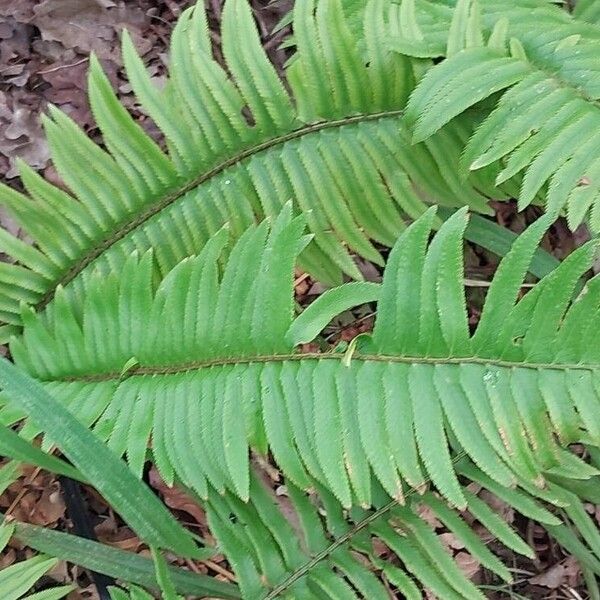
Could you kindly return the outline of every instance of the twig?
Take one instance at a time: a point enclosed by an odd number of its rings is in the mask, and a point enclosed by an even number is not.
[[[28,486],[32,484],[34,480],[41,471],[41,467],[37,467],[27,479],[24,483],[16,497],[9,507],[5,512],[5,516],[9,516],[20,502],[28,490]]]
[[[88,61],[88,56],[76,62],[65,65],[61,65],[48,69],[41,71],[37,71],[38,75],[46,74],[58,71],[64,69],[75,67]]]
[[[216,563],[210,560],[203,560],[201,562],[226,578],[230,581],[236,583],[237,581],[235,575],[222,567]]]
[[[464,287],[479,287],[486,288],[491,286],[492,282],[481,280],[466,278],[464,280]],[[537,284],[531,283],[524,283],[519,287],[524,288],[532,288]]]
[[[294,280],[293,286],[294,288],[304,281],[309,277],[309,274],[308,273],[304,273],[298,277]]]

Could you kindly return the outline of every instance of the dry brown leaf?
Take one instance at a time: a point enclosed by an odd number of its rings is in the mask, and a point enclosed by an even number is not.
[[[505,520],[509,524],[514,522],[514,509],[491,493],[484,489],[480,494],[480,498],[488,504],[492,510]]]
[[[32,22],[39,29],[44,40],[57,41],[67,48],[74,48],[86,53],[97,49],[102,40],[111,42],[114,38],[114,31],[112,25],[107,17],[107,11],[100,3],[93,0],[45,0],[34,6],[34,15]]]
[[[479,574],[481,570],[481,566],[479,562],[469,554],[466,552],[459,552],[455,555],[454,559],[456,563],[459,568],[468,579],[473,579]]]
[[[88,129],[93,120],[87,96],[87,74],[89,65],[87,57],[82,58],[78,56],[69,63],[62,62],[58,65],[39,72],[40,77],[48,84],[42,93],[45,100],[57,106],[67,114],[84,129]],[[111,71],[117,70],[114,65]]]
[[[20,231],[20,227],[13,218],[9,215],[4,207],[0,207],[0,226],[7,231],[13,235],[19,236]]]
[[[2,0],[0,3],[0,17],[10,17],[19,22],[28,23],[33,16],[33,10],[34,2],[23,0]]]
[[[143,544],[139,537],[137,536],[126,526],[118,527],[114,516],[111,511],[110,515],[94,528],[95,533],[99,541],[119,548],[123,550],[134,551],[138,551]]]
[[[64,561],[59,561],[51,570],[46,573],[46,576],[51,578],[58,583],[62,584],[66,584],[70,582],[71,578],[69,574],[68,564]]]
[[[141,35],[141,28],[145,22],[145,16],[139,7],[128,5],[116,6],[114,2],[103,0],[45,0],[34,7],[34,16],[31,22],[38,27],[44,40],[58,41],[67,48],[72,48],[86,54],[94,50],[100,58],[116,59],[118,55],[117,32],[126,27],[134,36],[136,44],[143,54],[151,48],[151,43]]]
[[[58,483],[55,482],[43,491],[41,496],[35,505],[32,513],[31,513],[29,522],[38,525],[47,526],[55,523],[65,515],[66,507]]]
[[[17,75],[21,74],[25,69],[26,65],[23,61],[31,58],[31,42],[34,32],[34,28],[11,17],[5,18],[0,17],[0,63],[2,66],[2,82],[15,84],[12,78]]]
[[[544,572],[530,579],[529,582],[533,585],[537,585],[549,588],[550,589],[557,589],[565,583],[566,579],[566,568],[562,562],[551,567]]]
[[[34,168],[40,169],[46,166],[50,157],[49,149],[36,110],[30,106],[19,103],[19,98],[15,98],[13,107],[9,108],[5,92],[0,92],[0,153],[8,158],[10,167],[6,174],[7,178],[17,177],[16,158],[20,158]]]
[[[150,471],[149,476],[150,485],[156,489],[162,494],[164,502],[171,508],[175,510],[180,510],[190,514],[199,525],[206,525],[206,517],[204,511],[189,496],[179,489],[175,487],[168,487],[161,478],[157,470],[153,467]]]
[[[574,588],[578,586],[582,575],[581,571],[581,567],[577,559],[572,556],[570,556],[565,559],[563,563],[565,568],[566,583],[569,587]]]
[[[16,552],[14,548],[8,547],[0,554],[0,569],[10,566],[16,562]]]
[[[428,524],[435,529],[441,528],[442,524],[437,518],[431,508],[427,506],[423,505],[418,505],[417,513],[421,519],[422,519]]]
[[[67,600],[99,600],[99,596],[95,585],[89,585],[88,587],[79,589],[72,592],[67,596]]]
[[[461,550],[465,548],[464,543],[451,532],[446,532],[439,535],[438,537],[441,542],[450,553],[456,550]]]
[[[379,558],[388,557],[391,553],[389,547],[382,541],[377,538],[373,538],[372,540],[373,554]]]

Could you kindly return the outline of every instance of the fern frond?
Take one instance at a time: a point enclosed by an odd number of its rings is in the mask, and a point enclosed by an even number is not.
[[[228,236],[225,230],[212,238],[199,256],[185,260],[153,288],[152,255],[131,256],[120,275],[97,272],[84,289],[83,318],[76,315],[61,291],[51,309],[40,315],[25,307],[23,336],[10,342],[15,362],[39,379],[87,425],[92,425],[116,453],[127,454],[132,470],[141,475],[150,436],[154,460],[167,483],[179,479],[205,498],[210,486],[221,492],[228,490],[245,500],[249,498],[249,447],[263,453],[269,448],[283,471],[295,485],[306,490],[312,477],[332,491],[344,506],[371,504],[371,483],[377,479],[390,496],[402,499],[408,488],[421,488],[428,477],[453,506],[465,506],[466,500],[451,461],[454,453],[464,451],[492,480],[509,487],[518,477],[544,485],[546,472],[564,461],[562,447],[577,441],[598,442],[598,354],[595,343],[600,287],[594,277],[574,302],[572,298],[578,280],[594,260],[597,242],[591,242],[576,251],[518,302],[519,289],[537,244],[554,217],[546,214],[515,242],[491,285],[478,329],[470,335],[463,292],[462,237],[467,217],[462,210],[446,222],[427,249],[434,213],[429,211],[404,232],[391,254],[379,294],[378,314],[373,335],[361,338],[349,354],[297,354],[293,347],[317,328],[301,315],[295,326],[292,299],[292,267],[307,241],[289,206],[270,226],[265,223],[247,230],[233,246],[221,277],[216,264]],[[20,416],[8,406],[0,415],[7,424]],[[573,458],[584,478],[595,473]],[[320,301],[334,316],[338,302]],[[323,323],[325,311],[314,309],[315,322]],[[31,436],[39,431],[30,425],[23,433]],[[347,297],[357,298],[351,286]]]
[[[450,2],[438,2],[434,0],[402,0],[401,7],[396,14],[400,25],[390,43],[392,47],[402,54],[422,58],[435,58],[448,56],[449,31],[453,28],[455,35],[453,42],[458,50],[474,46],[467,43],[467,30],[471,40],[480,38],[480,33],[490,46],[495,47],[497,42],[509,35],[521,39],[522,35],[544,31],[548,37],[548,41],[559,40],[569,36],[579,35],[587,39],[598,39],[600,34],[596,28],[580,19],[575,19],[554,2],[547,0],[456,0]],[[482,32],[477,31],[475,27],[477,20],[481,24]],[[479,19],[475,18],[478,10],[480,15]],[[488,43],[491,35],[493,44]]]
[[[251,478],[251,502],[246,504],[231,494],[219,495],[212,491],[206,508],[213,535],[217,536],[219,551],[225,552],[235,571],[242,597],[269,600],[288,597],[320,598],[327,592],[327,597],[387,599],[390,584],[408,598],[421,598],[420,584],[445,598],[482,598],[481,593],[450,560],[431,526],[431,517],[436,518],[462,541],[466,552],[501,579],[510,583],[510,573],[485,544],[466,527],[464,517],[452,510],[436,495],[429,492],[422,496],[409,495],[405,506],[401,507],[376,485],[373,509],[354,508],[346,514],[332,494],[315,483],[315,489],[307,494],[287,481],[275,496],[256,473]],[[570,547],[576,542],[580,561],[596,572],[598,532],[594,530],[579,498],[553,482],[546,491],[509,490],[503,498],[524,514],[539,520],[552,530],[559,541]],[[514,530],[477,495],[467,492],[468,511],[491,535],[516,552],[532,558],[533,552]],[[138,580],[142,572],[133,565],[149,560],[81,539],[80,544],[97,546],[102,553],[121,554],[120,570]],[[37,527],[19,525],[18,537],[25,536],[36,548],[45,537],[47,547],[59,548],[51,542],[52,537],[73,537]],[[71,559],[87,561],[101,569],[114,567],[116,556],[104,560],[90,548],[78,553],[65,540],[60,547],[68,548]],[[150,594],[139,587],[128,585],[127,590],[111,588],[111,597],[117,600],[150,600]],[[489,492],[496,489],[484,475],[463,459],[458,459],[457,467]],[[566,513],[562,522],[544,508],[543,503],[550,494]],[[191,591],[190,582],[183,584],[181,568],[177,573],[170,569],[176,588]],[[384,562],[373,544],[374,537],[384,542],[390,554]],[[569,529],[571,522],[577,522],[585,536],[579,540]],[[216,585],[211,597],[222,597]],[[241,597],[230,590],[224,597]],[[146,580],[151,579],[150,572],[145,570]],[[157,586],[146,583],[152,591]]]
[[[131,255],[120,274],[93,273],[84,285],[82,315],[78,315],[60,290],[53,305],[40,314],[24,306],[24,332],[10,343],[15,361],[36,377],[84,423],[94,428],[118,454],[126,454],[131,467],[140,477],[148,452],[167,483],[181,482],[208,502],[210,527],[236,571],[244,597],[284,597],[287,591],[312,597],[355,598],[360,593],[385,598],[371,569],[380,569],[404,594],[415,596],[415,580],[446,598],[483,597],[463,576],[418,514],[423,504],[459,537],[477,560],[507,580],[507,570],[468,530],[452,507],[466,509],[506,545],[521,553],[531,554],[525,543],[464,485],[470,481],[482,486],[528,517],[554,528],[562,523],[545,505],[561,508],[579,527],[587,553],[597,551],[598,541],[578,507],[576,497],[554,481],[581,481],[580,492],[599,471],[566,450],[570,443],[600,444],[597,418],[600,401],[596,344],[600,290],[595,276],[573,300],[578,281],[594,260],[598,243],[592,242],[576,251],[521,299],[518,294],[530,260],[554,215],[545,215],[516,240],[492,282],[477,330],[469,331],[463,288],[462,237],[467,221],[463,209],[447,220],[429,243],[435,211],[431,210],[406,229],[391,253],[382,285],[352,283],[330,291],[297,318],[293,309],[293,264],[310,239],[289,204],[275,220],[251,227],[235,240],[225,228],[212,238],[198,256],[188,258],[156,283],[151,253]],[[361,336],[347,353],[298,354],[295,345],[310,338],[341,309],[358,302],[377,300],[378,315],[372,336]],[[287,479],[288,494],[300,521],[300,533],[282,516],[250,468],[249,449],[264,454],[269,450]],[[369,535],[382,539],[399,559],[399,566],[378,564],[370,548]],[[304,490],[317,490],[327,516],[326,529]],[[0,411],[0,420],[8,424],[22,416],[8,404]],[[346,509],[363,534],[349,536]],[[21,435],[36,435],[39,429],[27,422]],[[363,566],[353,552],[367,556],[372,568]],[[329,536],[344,541],[330,547]],[[220,272],[219,256],[226,255]]]
[[[316,483],[308,495],[287,481],[275,495],[256,473],[251,479],[251,502],[246,504],[230,494],[223,496],[212,493],[208,502],[208,520],[222,550],[229,558],[236,574],[243,597],[267,600],[290,597],[315,598],[369,598],[375,600],[388,598],[390,585],[406,598],[422,599],[420,586],[424,586],[442,599],[483,598],[482,592],[461,572],[444,549],[431,526],[432,518],[438,520],[464,544],[464,549],[478,562],[502,581],[512,582],[511,573],[466,523],[465,516],[476,519],[493,537],[519,554],[532,557],[533,552],[514,530],[477,495],[466,491],[467,513],[461,514],[452,509],[436,494],[408,495],[404,507],[393,500],[376,484],[374,494],[374,507],[370,509],[353,509],[347,514],[332,494]],[[564,540],[572,521],[577,523],[584,535],[580,541],[582,561],[593,565],[597,555],[598,534],[584,508],[580,498],[558,485],[550,484],[548,490],[501,490],[503,499],[532,519],[538,519]],[[467,460],[459,459],[459,469],[463,475],[479,482],[486,494],[497,487]],[[548,500],[557,503],[566,513],[561,521],[543,506]],[[379,558],[372,543],[376,538],[390,550],[385,560]],[[600,572],[596,564],[591,571]]]
[[[597,133],[600,122],[597,100],[600,96],[600,75],[595,58],[600,52],[600,32],[545,2],[538,2],[538,8],[531,9],[532,2],[505,3],[483,0],[481,4],[484,17],[482,41],[490,36],[489,43],[470,47],[463,39],[462,49],[428,71],[413,93],[407,108],[406,116],[415,141],[422,141],[467,109],[500,92],[496,108],[486,116],[466,146],[462,159],[466,173],[497,163],[501,167],[495,183],[499,184],[524,171],[519,199],[520,209],[530,204],[547,183],[547,207],[551,212],[565,208],[570,227],[575,229],[587,216],[594,231],[600,230],[600,165],[596,157],[600,143]],[[500,46],[491,31],[498,18],[510,17],[505,37],[511,42]],[[467,6],[470,2],[458,3]]]
[[[3,232],[1,240],[19,265],[3,264],[0,273],[0,317],[11,327],[3,330],[4,339],[21,325],[20,302],[42,309],[51,302],[59,285],[71,298],[78,298],[90,271],[120,269],[132,251],[144,252],[153,246],[161,276],[187,256],[198,253],[206,241],[227,222],[237,236],[256,220],[277,214],[288,200],[293,199],[295,211],[304,213],[314,240],[301,257],[302,265],[325,282],[340,282],[342,272],[357,280],[361,278],[350,251],[381,265],[383,260],[371,240],[391,245],[404,227],[405,217],[417,218],[425,209],[424,198],[453,208],[467,203],[476,210],[486,211],[486,197],[471,185],[466,186],[450,165],[457,164],[468,126],[450,127],[437,135],[435,144],[411,145],[409,133],[401,122],[401,114],[414,81],[410,60],[391,51],[382,32],[397,28],[397,5],[387,0],[370,0],[361,12],[360,44],[353,37],[340,0],[307,1],[297,5],[294,21],[295,54],[285,73],[287,87],[265,55],[246,0],[227,0],[223,13],[222,34],[225,68],[214,60],[203,6],[185,10],[172,35],[169,81],[161,92],[154,86],[128,35],[123,35],[123,54],[129,80],[141,104],[166,137],[166,154],[144,133],[118,101],[98,60],[92,57],[89,78],[90,103],[107,149],[96,146],[64,113],[52,108],[44,122],[55,165],[69,192],[51,185],[22,163],[21,172],[27,196],[5,186],[0,191],[0,200],[37,244],[34,250]],[[486,194],[500,194],[481,177],[473,183]]]
[[[595,24],[600,24],[600,6],[593,0],[578,0],[573,11],[573,15],[579,19]]]
[[[416,582],[423,582],[443,598],[484,598],[474,585],[460,572],[420,514],[425,506],[435,506],[454,530],[465,528],[460,517],[432,495],[405,507],[400,507],[380,490],[373,510],[353,509],[350,515],[345,515],[338,501],[327,491],[317,486],[318,493],[306,494],[288,481],[281,496],[275,497],[257,477],[252,476],[252,503],[245,504],[235,497],[215,495],[209,499],[208,512],[209,525],[217,537],[222,549],[230,559],[238,577],[243,597],[270,600],[283,597],[322,598],[388,598],[388,593],[380,580],[381,575],[409,598],[422,598]],[[466,548],[509,581],[509,573],[496,557],[477,539],[465,535]],[[379,563],[372,544],[372,537],[377,537],[386,543],[399,563]]]

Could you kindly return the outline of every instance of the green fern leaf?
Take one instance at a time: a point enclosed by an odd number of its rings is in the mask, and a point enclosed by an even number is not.
[[[580,19],[596,24],[600,21],[600,7],[592,0],[578,0],[573,12],[574,16]]]
[[[93,272],[124,268],[132,251],[154,250],[157,270],[162,278],[187,256],[198,254],[211,237],[228,222],[232,234],[239,237],[250,225],[266,216],[274,218],[291,198],[294,212],[303,212],[314,239],[300,257],[301,265],[326,283],[340,283],[342,273],[362,279],[350,253],[356,253],[376,263],[384,262],[372,241],[392,245],[403,228],[406,216],[416,218],[426,210],[423,197],[454,208],[466,204],[486,213],[487,195],[505,195],[475,181],[466,187],[450,164],[458,164],[462,144],[454,127],[440,133],[443,153],[426,144],[413,147],[401,116],[414,81],[410,59],[393,52],[381,31],[398,29],[398,6],[389,0],[373,0],[348,12],[340,0],[303,1],[294,14],[295,53],[285,72],[288,88],[265,55],[247,0],[228,0],[224,9],[221,35],[226,66],[215,62],[202,4],[184,11],[173,31],[168,82],[161,92],[153,84],[126,31],[123,35],[123,56],[130,83],[140,103],[165,136],[166,153],[144,133],[119,102],[95,56],[90,61],[89,85],[90,103],[106,149],[96,146],[66,115],[52,107],[44,121],[55,167],[68,188],[68,193],[48,183],[23,164],[21,169],[25,195],[3,185],[0,200],[37,244],[34,250],[3,232],[3,248],[21,264],[3,264],[0,273],[0,317],[6,324],[0,335],[5,340],[22,325],[21,302],[40,309],[53,304],[58,289],[75,303]]]
[[[416,141],[423,141],[446,123],[498,92],[499,100],[493,99],[496,109],[484,111],[481,123],[466,145],[462,160],[465,173],[493,165],[500,170],[495,183],[501,184],[524,171],[518,203],[521,209],[536,200],[547,186],[546,208],[552,212],[565,209],[570,228],[574,229],[587,217],[595,232],[600,227],[599,182],[600,165],[596,159],[598,111],[596,101],[600,94],[600,77],[594,57],[599,51],[597,31],[546,2],[494,2],[482,0],[482,32],[490,34],[489,47],[465,43],[468,3],[458,3],[449,30],[447,59],[428,71],[413,93],[407,107],[407,120]],[[424,19],[421,25],[425,37],[436,35],[433,29],[427,30]],[[510,57],[501,39],[509,38]],[[428,12],[428,2],[423,2],[423,11]],[[584,5],[578,12],[583,13],[589,9]]]
[[[136,586],[130,586],[127,591],[119,588],[111,587],[109,590],[111,600],[153,600],[152,596],[140,588]]]
[[[597,243],[591,243],[573,254],[518,302],[516,296],[538,241],[550,223],[550,215],[543,217],[515,242],[492,283],[477,331],[469,334],[462,281],[461,238],[467,221],[462,210],[447,221],[426,248],[434,212],[429,212],[405,231],[392,253],[379,296],[379,312],[372,339],[349,354],[296,354],[294,346],[314,317],[292,317],[293,262],[306,243],[301,221],[286,209],[271,223],[250,228],[232,245],[222,275],[216,273],[216,261],[227,234],[221,231],[197,257],[188,258],[155,285],[150,255],[131,255],[122,279],[97,272],[84,290],[83,316],[72,314],[65,299],[38,316],[24,308],[25,333],[10,344],[14,359],[79,414],[79,405],[93,390],[95,407],[87,406],[81,420],[91,424],[117,453],[126,455],[138,476],[145,458],[144,449],[152,438],[152,454],[162,476],[171,485],[177,478],[205,498],[210,487],[249,499],[249,449],[271,451],[283,471],[299,488],[308,489],[312,476],[345,506],[371,504],[370,482],[378,481],[389,495],[401,501],[409,487],[422,488],[425,472],[442,495],[458,507],[467,504],[451,463],[454,454],[464,452],[498,485],[507,486],[517,477],[544,486],[545,472],[564,462],[556,440],[563,446],[597,436],[597,426],[591,424],[600,399],[592,386],[572,405],[569,381],[596,380],[596,363],[588,348],[560,345],[587,321],[591,333],[599,301],[594,278],[577,301],[572,302],[576,281],[593,263]],[[352,285],[338,294],[344,303],[365,300]],[[5,409],[0,415],[7,425],[20,418],[17,411]],[[130,281],[137,280],[144,295],[132,299]],[[137,311],[143,306],[150,326],[141,327]],[[408,303],[400,289],[418,290]],[[329,300],[323,299],[324,313],[332,316]],[[269,307],[257,312],[257,298]],[[120,330],[100,325],[120,322]],[[123,379],[123,367],[136,357]],[[592,475],[573,465],[569,471]],[[40,430],[25,429],[27,436]]]
[[[421,598],[421,593],[408,573],[412,573],[429,588],[450,598],[483,598],[482,594],[460,571],[426,522],[418,515],[426,505],[435,506],[461,535],[465,527],[459,516],[432,495],[401,508],[393,500],[377,510],[353,511],[351,516],[344,516],[341,506],[327,491],[316,485],[318,492],[307,495],[288,481],[277,498],[254,474],[251,479],[251,502],[248,506],[231,497],[210,496],[208,518],[218,535],[222,549],[233,558],[243,597],[259,597],[270,600],[298,595],[317,599],[327,593],[328,597],[356,599],[367,595],[375,600],[387,598],[388,593],[377,578],[379,569],[409,597]],[[465,534],[467,550],[508,576],[506,570],[497,559],[473,533]],[[372,535],[379,536],[402,562],[403,568],[395,567],[390,571],[391,564],[378,559],[369,540]],[[476,499],[493,516],[492,521],[498,520],[515,547],[528,548],[520,539],[482,500]],[[286,571],[275,581],[267,570],[269,564],[283,564]]]

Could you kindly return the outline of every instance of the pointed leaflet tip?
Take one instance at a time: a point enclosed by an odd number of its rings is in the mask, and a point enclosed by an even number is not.
[[[279,234],[284,228],[292,222],[293,212],[292,202],[289,199],[283,206],[279,213],[275,215],[268,215],[266,220],[268,220],[270,229],[270,237],[272,238]]]
[[[479,323],[472,339],[474,351],[478,354],[482,352],[489,354],[494,347],[494,341],[502,327],[507,314],[512,310],[523,281],[535,252],[543,236],[557,217],[556,213],[549,212],[543,215],[522,234],[516,239],[507,255],[503,258],[490,286]]]
[[[471,9],[472,0],[457,0],[449,30],[446,55],[448,59],[465,48],[465,38],[469,22],[469,17]]]
[[[418,336],[418,327],[420,311],[420,293],[422,270],[427,245],[436,211],[436,207],[431,207],[402,233],[395,244],[388,258],[388,263],[384,273],[382,287],[373,334],[373,343],[381,353],[406,351],[410,344],[414,344]],[[399,289],[403,290],[403,294],[398,294]]]
[[[424,37],[419,25],[416,17],[415,0],[403,0],[400,6],[400,28],[402,36],[410,40],[424,41]]]
[[[124,380],[129,371],[139,366],[139,362],[137,358],[131,357],[124,365],[121,370],[119,376],[119,381]]]
[[[527,56],[524,48],[522,44],[519,39],[512,37],[509,42],[510,55],[513,57],[526,62],[527,60]]]
[[[477,170],[486,166],[488,166],[489,162],[485,154],[484,154],[473,161],[469,166],[469,171],[473,171]]]
[[[66,117],[66,114],[59,108],[55,105],[51,103],[47,105],[47,107],[48,115],[55,121],[63,117]],[[42,115],[42,118],[47,117],[45,118],[49,118],[45,115]]]
[[[381,285],[367,282],[353,282],[329,290],[320,296],[299,315],[292,323],[286,335],[286,340],[293,346],[312,341],[327,324],[337,315],[352,307],[378,300],[380,295]]]
[[[128,30],[124,27],[121,31],[121,42],[122,46],[128,45],[128,49],[133,49],[134,45],[131,37]],[[124,52],[124,47],[123,50]]]
[[[481,21],[481,13],[478,2],[477,0],[473,0],[469,14],[465,34],[465,45],[467,48],[472,47],[480,47],[484,46],[484,42]]]
[[[505,51],[506,49],[507,37],[509,25],[509,21],[505,16],[496,22],[488,40],[488,47],[494,49],[501,51]]]
[[[101,64],[96,53],[92,50],[89,56],[89,59],[90,71],[99,69],[102,70]]]

